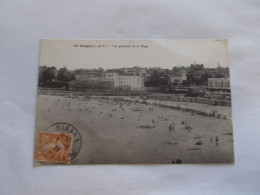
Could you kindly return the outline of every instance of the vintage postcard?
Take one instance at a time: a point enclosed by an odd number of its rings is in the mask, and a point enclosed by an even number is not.
[[[49,165],[106,164],[176,164],[199,163],[233,163],[234,159],[231,102],[230,75],[228,56],[228,45],[227,40],[41,40],[38,79],[37,103],[35,129],[35,143],[34,166]]]

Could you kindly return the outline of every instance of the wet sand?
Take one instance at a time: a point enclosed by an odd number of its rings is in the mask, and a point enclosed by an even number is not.
[[[82,139],[82,146],[80,152],[70,164],[114,164],[118,163],[127,164],[135,163],[142,164],[171,163],[176,162],[176,159],[181,159],[182,163],[228,163],[233,162],[233,138],[231,125],[231,121],[210,117],[208,117],[172,109],[157,106],[147,105],[136,103],[121,102],[112,100],[98,99],[91,97],[87,99],[79,98],[67,98],[62,96],[38,95],[37,104],[36,130],[41,131],[58,122],[65,122],[74,125],[80,132]],[[168,129],[171,124],[174,129]],[[208,105],[209,110],[213,107]],[[184,127],[192,127],[188,129]],[[181,123],[186,122],[186,124]]]

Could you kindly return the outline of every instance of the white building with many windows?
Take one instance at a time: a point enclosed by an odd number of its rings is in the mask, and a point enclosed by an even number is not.
[[[105,78],[107,81],[111,81],[114,83],[114,87],[118,89],[125,90],[143,91],[144,89],[144,78],[143,76],[129,75],[122,75],[118,73],[105,73]]]
[[[208,88],[215,89],[230,89],[230,79],[228,78],[208,78]]]

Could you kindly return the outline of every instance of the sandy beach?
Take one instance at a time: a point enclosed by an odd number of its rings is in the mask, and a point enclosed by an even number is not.
[[[100,97],[76,98],[38,94],[37,102],[36,131],[43,131],[53,124],[59,122],[65,122],[74,125],[80,133],[82,138],[82,146],[80,151],[76,158],[72,160],[71,164],[129,164],[136,163],[140,164],[175,163],[177,159],[181,159],[181,163],[228,163],[233,162],[233,141],[231,121],[212,117],[208,117],[189,112],[185,112],[158,106],[122,101],[116,101],[112,99],[104,99]],[[222,107],[222,112],[226,112],[227,115],[231,116],[231,108]],[[217,109],[214,106],[206,105],[208,110]],[[198,104],[189,104],[189,106],[198,106]]]

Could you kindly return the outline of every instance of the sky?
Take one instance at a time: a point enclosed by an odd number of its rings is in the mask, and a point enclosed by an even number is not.
[[[218,62],[223,67],[229,67],[228,56],[228,45],[227,40],[44,40],[46,39],[40,41],[40,54],[39,65],[54,66],[58,69],[65,67],[70,70],[81,69],[92,69],[101,67],[105,69],[131,67],[135,66],[144,67],[158,67],[171,69],[175,66],[189,66],[195,62],[199,64],[204,64],[204,67],[209,68],[214,68],[218,66]]]

